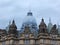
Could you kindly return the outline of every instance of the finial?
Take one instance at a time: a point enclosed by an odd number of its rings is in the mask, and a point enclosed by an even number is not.
[[[51,18],[49,18],[49,23],[51,23]]]
[[[13,18],[12,24],[15,24],[15,20]]]
[[[9,26],[11,23],[11,21],[9,21]]]
[[[55,29],[57,27],[55,23],[53,26]]]
[[[42,17],[42,22],[44,22],[44,19]]]

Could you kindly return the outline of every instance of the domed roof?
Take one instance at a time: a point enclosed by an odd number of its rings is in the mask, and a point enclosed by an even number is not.
[[[38,32],[37,31],[37,25],[36,20],[33,15],[31,11],[30,10],[27,14],[27,15],[24,19],[22,25],[20,32],[20,33],[24,32],[25,26],[29,26],[31,33],[34,33],[35,36]]]
[[[33,15],[31,11],[30,10],[27,14],[27,15],[24,19],[23,23],[26,24],[36,24],[36,20]]]

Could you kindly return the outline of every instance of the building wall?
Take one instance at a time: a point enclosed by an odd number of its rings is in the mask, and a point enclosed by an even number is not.
[[[18,45],[60,45],[60,37],[55,38],[51,38],[47,36],[45,36],[42,38],[41,39],[42,35],[39,39],[39,37],[35,39],[36,38],[28,38],[30,39],[22,38],[18,38],[14,39],[16,38],[10,39],[6,39],[5,41],[5,38],[3,42],[3,40],[0,40],[0,45],[13,45],[11,44]]]

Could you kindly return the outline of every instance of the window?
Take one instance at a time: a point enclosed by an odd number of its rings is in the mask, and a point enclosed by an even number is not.
[[[26,41],[23,43],[28,44],[31,42],[29,40],[24,40]]]
[[[51,40],[51,44],[57,45],[57,42],[55,40]]]
[[[2,45],[5,45],[5,42],[2,42]]]

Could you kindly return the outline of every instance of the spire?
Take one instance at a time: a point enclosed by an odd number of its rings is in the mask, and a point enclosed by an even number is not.
[[[12,24],[15,24],[15,20],[13,18]]]
[[[39,26],[39,33],[47,33],[47,27],[45,23],[43,17]]]
[[[51,18],[49,18],[48,29],[48,31],[49,33],[52,27],[53,26],[51,22]]]
[[[14,23],[15,23],[14,19],[13,22]]]
[[[44,19],[42,17],[42,22],[44,22]]]
[[[50,33],[56,35],[54,34],[58,34],[58,32],[56,24],[54,24],[50,32]]]
[[[41,22],[40,24],[42,25],[45,25],[44,19],[42,17]]]
[[[49,23],[51,23],[51,18],[49,18]]]
[[[9,26],[11,23],[11,21],[9,21]]]
[[[41,24],[40,22],[41,26],[43,24],[45,24],[43,17],[41,20]]]
[[[12,24],[10,24],[9,28],[13,28],[17,29],[17,27],[14,20],[13,19]]]

